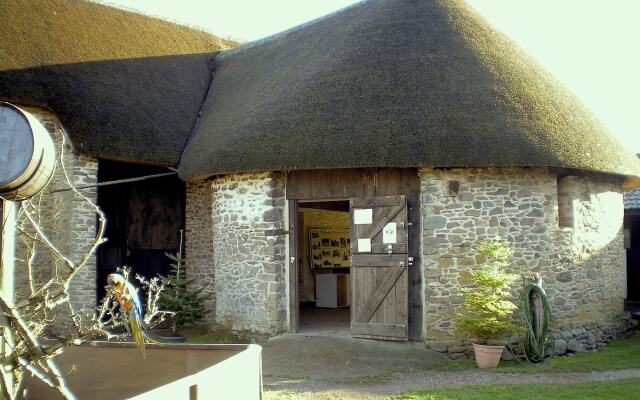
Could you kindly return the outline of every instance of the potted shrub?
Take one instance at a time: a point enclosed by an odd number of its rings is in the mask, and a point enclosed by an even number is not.
[[[507,260],[513,253],[507,241],[483,241],[477,248],[478,253],[484,257],[484,262],[479,269],[472,273],[474,283],[473,287],[461,289],[464,299],[461,312],[457,313],[457,328],[462,329],[480,341],[473,344],[477,366],[481,368],[494,368],[498,365],[504,346],[495,346],[489,345],[491,341],[503,338],[504,335],[520,330],[511,320],[511,316],[517,307],[510,299],[511,295],[511,283],[518,278],[518,275],[508,273],[502,269],[509,264]]]

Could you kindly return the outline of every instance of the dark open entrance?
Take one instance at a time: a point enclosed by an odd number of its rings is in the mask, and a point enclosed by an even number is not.
[[[97,288],[98,300],[104,296],[107,275],[124,265],[131,267],[133,272],[149,278],[168,273],[170,268],[170,261],[164,253],[176,253],[179,247],[180,231],[185,225],[185,184],[176,176],[165,177],[98,188],[98,204],[105,213],[107,218],[106,237],[108,241],[99,247],[97,254]],[[99,182],[103,182],[165,173],[169,170],[165,168],[100,160],[98,178]]]
[[[624,219],[625,239],[627,274],[626,279],[627,287],[626,304],[629,310],[635,312],[640,312],[640,210],[626,210]]]
[[[299,333],[307,334],[350,336],[350,248],[349,201],[307,201],[298,203],[298,264],[299,268],[298,279],[299,309]]]

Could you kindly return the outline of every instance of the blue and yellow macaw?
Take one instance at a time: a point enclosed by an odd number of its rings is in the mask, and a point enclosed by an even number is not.
[[[115,297],[121,308],[125,310],[128,316],[129,325],[135,341],[138,348],[145,358],[145,336],[143,330],[144,325],[143,318],[143,307],[138,294],[138,290],[133,284],[126,280],[122,274],[113,273],[108,275],[107,279],[107,283],[113,287]]]

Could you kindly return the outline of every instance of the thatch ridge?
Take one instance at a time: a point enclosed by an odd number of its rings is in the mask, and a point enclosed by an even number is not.
[[[175,166],[192,128],[211,79],[211,61],[219,51],[234,46],[235,42],[217,37],[202,31],[137,13],[83,0],[3,0],[0,6],[0,99],[17,103],[49,107],[59,116],[77,150],[97,157]]]
[[[460,0],[370,0],[302,27],[238,49],[222,53],[216,60],[214,78],[200,121],[183,154],[179,174],[185,179],[242,171],[362,167],[383,167],[546,166],[578,169],[640,177],[640,163],[623,149],[602,124],[561,84],[501,33],[497,32],[476,12]]]

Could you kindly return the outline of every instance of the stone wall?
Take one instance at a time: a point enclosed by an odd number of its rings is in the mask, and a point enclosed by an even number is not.
[[[573,206],[573,227],[559,228],[557,174],[545,168],[487,168],[483,169],[421,169],[421,203],[423,223],[423,264],[425,279],[425,328],[427,342],[434,350],[448,352],[455,357],[464,356],[468,349],[468,340],[455,329],[455,314],[463,300],[458,289],[471,284],[471,272],[480,262],[472,247],[481,240],[506,239],[515,251],[510,270],[526,277],[539,272],[551,304],[558,338],[563,333],[572,332],[586,343],[592,333],[594,345],[620,332],[626,322],[623,313],[623,281],[622,204],[621,181],[610,177],[583,176],[572,178],[569,203]],[[522,288],[522,281],[513,285],[516,293]]]
[[[202,289],[202,295],[205,299],[205,305],[208,311],[207,318],[215,319],[215,281],[213,251],[212,200],[211,181],[199,181],[197,182],[187,182],[186,187],[185,236],[185,257],[188,279],[195,279],[194,286]]]
[[[75,262],[80,261],[93,245],[96,233],[96,215],[91,206],[80,196],[72,191],[48,193],[50,189],[70,187],[63,171],[65,171],[74,186],[96,184],[97,178],[98,160],[75,153],[68,142],[62,150],[62,127],[55,114],[45,109],[33,107],[22,107],[33,115],[43,124],[54,140],[57,156],[55,173],[46,189],[31,200],[40,211],[41,224],[53,244],[58,247],[65,256]],[[90,257],[89,261],[75,276],[69,289],[72,304],[76,310],[84,309],[90,311],[96,306],[96,255]],[[37,256],[34,262],[33,275],[37,283],[44,282],[59,269],[66,268],[58,261],[52,258],[49,251],[42,245],[36,246]],[[26,236],[22,235],[18,242],[16,257],[15,283],[17,296],[25,295],[29,291],[26,258],[27,252],[25,244],[32,244]],[[97,197],[97,189],[82,189],[82,194],[95,204]],[[60,157],[61,150],[63,154],[64,170]]]
[[[574,217],[571,226],[559,229],[553,239],[556,244],[555,264],[552,270],[556,272],[555,279],[546,284],[552,286],[552,308],[558,311],[558,327],[552,336],[556,341],[556,351],[562,355],[565,348],[569,351],[579,351],[585,349],[593,349],[606,343],[630,327],[629,317],[624,311],[624,276],[625,272],[624,259],[625,255],[622,225],[624,210],[621,186],[623,181],[614,178],[602,176],[572,176],[563,179],[567,187],[566,196],[572,208],[569,214]]]
[[[286,309],[286,279],[285,251],[286,235],[281,233],[286,229],[285,210],[284,177],[278,173],[248,173],[225,176],[212,181],[213,251],[215,274],[216,309],[216,320],[228,328],[238,330],[249,330],[269,333],[273,333],[284,330],[287,324]]]

